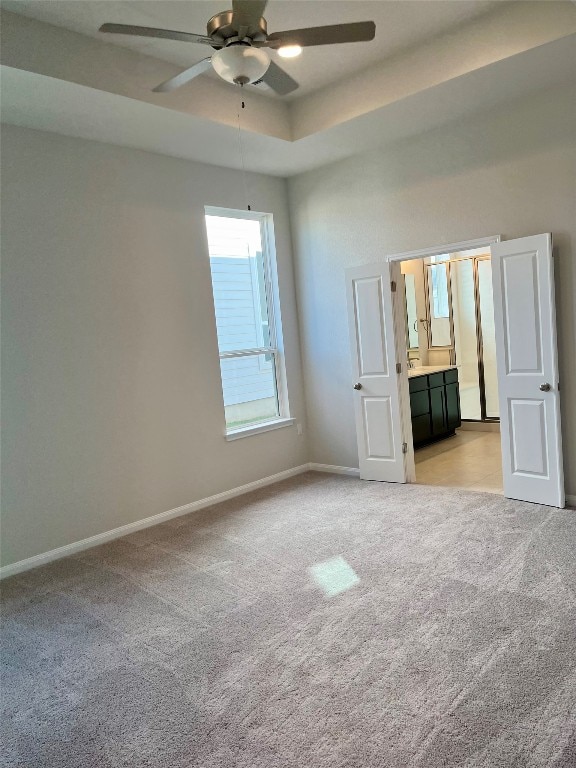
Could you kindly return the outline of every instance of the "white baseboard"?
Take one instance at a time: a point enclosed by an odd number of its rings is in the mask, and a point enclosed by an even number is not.
[[[93,536],[17,562],[0,568],[0,580],[76,553],[180,516],[194,512],[249,492],[281,481],[308,471],[314,471],[358,477],[360,469],[326,464],[311,463],[298,466],[273,475],[179,507]],[[576,507],[576,495],[566,495],[566,504]]]
[[[314,463],[309,463],[309,470],[313,471],[345,475],[359,477],[359,469],[341,466]]]
[[[276,474],[179,507],[90,537],[37,555],[0,568],[0,580],[76,553],[166,521],[213,505],[306,472],[311,468],[309,464],[304,464]]]

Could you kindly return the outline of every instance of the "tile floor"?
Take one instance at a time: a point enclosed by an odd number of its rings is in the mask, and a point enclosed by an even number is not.
[[[415,454],[416,468],[416,483],[437,486],[460,487],[471,490],[495,493],[503,493],[502,480],[500,434],[496,432],[457,431],[455,436],[417,450]]]

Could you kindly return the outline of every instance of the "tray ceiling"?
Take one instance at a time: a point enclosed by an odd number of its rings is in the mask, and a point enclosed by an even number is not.
[[[114,2],[22,0],[2,3],[2,120],[7,123],[153,151],[227,167],[239,167],[238,124],[240,119],[248,169],[285,177],[421,133],[472,113],[499,107],[536,90],[573,85],[576,80],[576,4],[571,2],[447,2],[431,0],[368,2],[290,2],[271,0],[267,15],[272,29],[374,18],[378,28],[374,43],[308,49],[299,61],[282,61],[287,70],[293,63],[302,71],[290,70],[302,84],[293,101],[268,97],[254,88],[248,93],[215,77],[200,77],[170,94],[153,93],[151,88],[192,62],[187,57],[195,44],[168,44],[144,39],[118,44],[93,31],[105,20],[203,31],[204,19],[223,7],[213,2],[140,1]],[[324,65],[313,65],[312,54],[320,57]],[[246,110],[239,110],[240,98],[246,99]]]

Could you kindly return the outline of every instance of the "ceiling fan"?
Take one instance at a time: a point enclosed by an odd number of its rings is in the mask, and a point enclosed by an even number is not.
[[[370,41],[375,37],[375,23],[371,21],[307,28],[278,32],[268,35],[266,20],[262,17],[268,0],[232,0],[232,10],[220,12],[208,21],[206,35],[147,27],[110,23],[102,24],[99,32],[167,39],[209,45],[217,51],[212,56],[204,59],[154,88],[154,92],[169,92],[183,85],[212,67],[223,79],[238,85],[265,83],[279,95],[285,95],[298,88],[298,83],[270,58],[263,48],[276,50],[290,46],[304,47],[340,43]]]

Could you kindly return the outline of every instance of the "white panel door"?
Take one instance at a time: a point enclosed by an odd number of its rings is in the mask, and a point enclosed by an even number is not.
[[[406,482],[404,455],[402,451],[402,437],[393,324],[393,312],[389,263],[385,263],[346,270],[348,311],[352,359],[353,378],[350,385],[353,390],[359,456],[360,478],[368,480]]]
[[[560,418],[560,401],[557,356],[554,285],[551,234],[534,236],[492,244],[494,308],[503,463],[504,492],[507,497],[559,507],[565,505]]]

